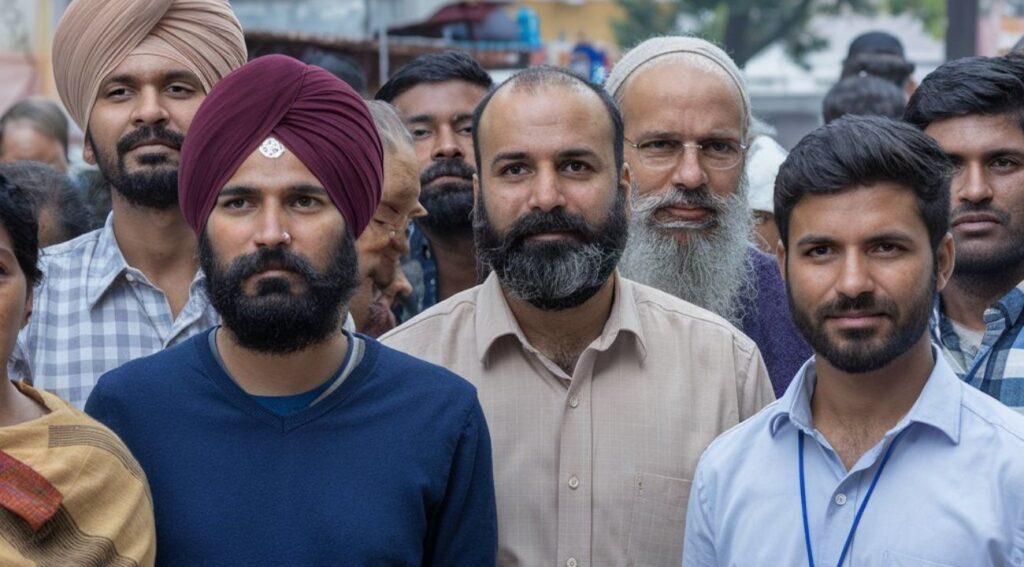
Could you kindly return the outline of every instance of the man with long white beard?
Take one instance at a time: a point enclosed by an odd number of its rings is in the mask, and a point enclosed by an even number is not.
[[[773,259],[757,251],[750,241],[751,219],[746,200],[746,181],[743,174],[745,154],[751,140],[751,116],[749,98],[737,67],[725,52],[705,40],[686,37],[662,37],[645,41],[626,54],[611,72],[606,87],[619,104],[625,125],[626,159],[632,171],[635,190],[629,240],[621,261],[622,274],[709,310],[729,320],[754,340],[762,352],[776,395],[780,395],[811,352],[792,323],[781,278]]]
[[[472,118],[476,158],[474,234],[479,256],[493,271],[484,283],[440,303],[382,338],[384,343],[454,371],[476,385],[492,434],[499,531],[499,565],[679,565],[689,484],[700,453],[716,435],[755,413],[773,398],[765,367],[755,345],[720,317],[664,293],[617,276],[616,267],[626,239],[630,169],[623,164],[622,120],[606,92],[563,70],[540,67],[521,72],[483,99]]]

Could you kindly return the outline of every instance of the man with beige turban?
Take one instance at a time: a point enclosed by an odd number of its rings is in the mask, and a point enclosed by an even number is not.
[[[99,375],[126,362],[173,345],[215,324],[218,319],[202,291],[205,279],[197,265],[195,236],[177,208],[178,161],[183,138],[201,102],[217,80],[247,60],[242,30],[226,0],[74,0],[64,14],[54,37],[53,62],[57,91],[72,117],[85,134],[84,161],[97,165],[112,187],[112,212],[102,228],[46,250],[41,263],[46,278],[36,290],[32,322],[22,331],[12,362],[14,372],[82,408]]]
[[[635,186],[629,241],[619,266],[625,276],[671,294],[723,316],[754,340],[763,355],[776,395],[780,395],[811,352],[792,322],[783,284],[774,258],[759,252],[750,241],[752,218],[747,205],[747,184],[743,171],[752,138],[750,100],[738,67],[724,51],[704,39],[670,36],[648,39],[629,51],[612,70],[605,87],[620,106],[625,126],[625,150]]]

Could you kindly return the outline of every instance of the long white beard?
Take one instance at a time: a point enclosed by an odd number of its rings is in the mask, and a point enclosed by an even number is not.
[[[756,288],[747,253],[751,228],[751,219],[747,206],[744,188],[742,182],[740,190],[728,198],[709,196],[717,205],[717,218],[711,227],[701,228],[679,222],[659,222],[653,214],[662,207],[680,200],[679,195],[667,194],[638,197],[634,191],[633,203],[634,213],[631,220],[628,242],[619,265],[621,273],[632,280],[654,287],[713,312],[740,326],[744,313],[744,304],[753,302]],[[681,244],[675,237],[682,230],[689,234]]]

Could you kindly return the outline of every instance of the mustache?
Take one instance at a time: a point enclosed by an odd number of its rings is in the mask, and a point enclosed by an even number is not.
[[[132,147],[142,142],[149,140],[154,140],[159,141],[175,149],[180,150],[184,140],[183,134],[169,129],[162,125],[156,125],[154,126],[142,126],[126,135],[119,140],[116,147],[118,155],[122,156],[132,149]]]
[[[671,190],[661,193],[636,197],[633,201],[633,210],[640,215],[646,215],[665,207],[678,206],[707,208],[717,213],[722,212],[728,206],[727,199],[713,194],[705,185],[691,190]]]
[[[261,249],[256,252],[236,258],[231,264],[227,274],[228,278],[240,281],[262,272],[270,270],[285,270],[295,272],[304,278],[306,282],[316,282],[320,275],[310,263],[301,257],[280,247],[269,247]]]
[[[597,231],[581,216],[568,213],[562,209],[554,209],[550,212],[534,211],[517,220],[510,228],[503,239],[502,248],[508,249],[518,245],[527,238],[538,234],[554,232],[560,232],[576,234],[584,242],[593,240]]]
[[[454,159],[445,159],[436,161],[421,174],[420,179],[421,186],[425,186],[440,177],[451,176],[462,178],[468,181],[472,181],[472,176],[476,173],[475,169],[462,160]]]
[[[819,318],[837,317],[856,312],[875,312],[893,316],[897,310],[897,305],[891,300],[878,297],[871,293],[864,293],[852,298],[840,295],[835,299],[825,304],[818,309]]]
[[[951,221],[964,214],[975,213],[984,213],[989,214],[998,218],[999,222],[1007,225],[1010,221],[1010,217],[1007,212],[993,207],[987,204],[966,203],[953,210],[950,216]]]

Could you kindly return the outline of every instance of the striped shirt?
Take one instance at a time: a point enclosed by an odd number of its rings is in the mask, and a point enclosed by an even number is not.
[[[56,394],[79,408],[83,407],[99,376],[133,359],[148,355],[175,344],[217,324],[220,318],[209,304],[204,291],[205,276],[199,271],[190,286],[188,301],[175,319],[165,294],[151,283],[141,271],[127,264],[116,242],[111,214],[103,227],[72,240],[44,249],[40,262],[44,278],[35,290],[33,310],[28,324],[20,334],[9,364],[10,374]]]
[[[977,353],[972,358],[966,353],[952,321],[941,311],[941,300],[937,305],[932,321],[933,340],[939,345],[945,357],[957,374],[962,380],[997,399],[1018,412],[1024,413],[1024,315],[1024,281],[984,311],[983,317],[986,327],[985,333]]]

